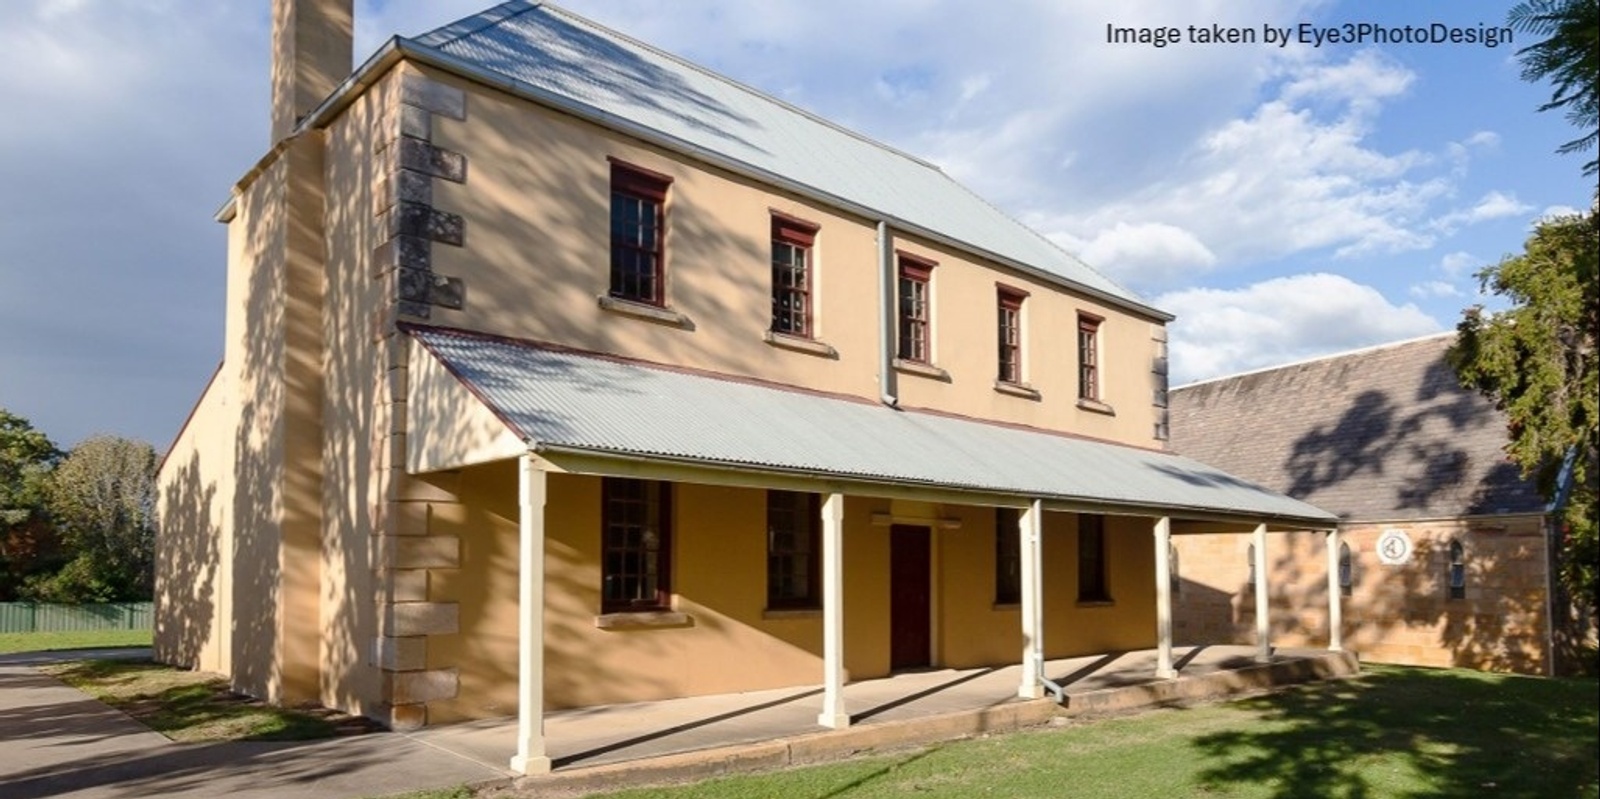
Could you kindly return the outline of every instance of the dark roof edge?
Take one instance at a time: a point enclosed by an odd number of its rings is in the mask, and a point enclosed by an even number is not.
[[[1410,345],[1436,338],[1455,335],[1456,331],[1452,329],[1406,339],[1381,343],[1368,346],[1310,357],[1288,362],[1195,381],[1171,388],[1170,391],[1178,391],[1214,383],[1332,360]]]

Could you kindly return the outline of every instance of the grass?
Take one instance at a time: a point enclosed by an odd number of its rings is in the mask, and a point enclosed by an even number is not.
[[[1464,671],[1366,665],[1360,678],[1317,684],[1258,698],[1090,721],[1076,720],[1064,727],[944,744],[911,752],[779,772],[722,778],[695,784],[607,793],[611,799],[798,797],[809,799],[900,797],[1179,797],[1378,799],[1386,797],[1597,797],[1600,739],[1600,700],[1595,679],[1556,680]]]
[[[177,741],[266,741],[307,740],[375,729],[370,722],[319,708],[287,708],[270,706],[230,690],[224,678],[214,674],[182,670],[144,660],[87,660],[50,665],[41,669]]]
[[[0,654],[95,648],[132,647],[147,647],[152,645],[152,630],[108,630],[53,632],[0,633]]]

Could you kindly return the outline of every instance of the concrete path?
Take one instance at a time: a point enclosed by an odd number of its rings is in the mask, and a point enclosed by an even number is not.
[[[0,798],[13,799],[60,797],[107,799],[126,797],[232,797],[288,799],[351,799],[504,779],[507,773],[400,734],[375,733],[309,742],[176,743],[35,669],[42,663],[111,654],[148,657],[148,650],[0,655]]]

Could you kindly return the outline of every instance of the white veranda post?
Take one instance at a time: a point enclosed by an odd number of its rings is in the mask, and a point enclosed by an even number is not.
[[[1270,618],[1267,571],[1266,542],[1267,525],[1263,523],[1256,526],[1253,535],[1253,560],[1252,567],[1255,577],[1254,593],[1255,605],[1257,649],[1256,660],[1265,662],[1271,659]]]
[[[1043,657],[1042,636],[1042,599],[1041,550],[1042,502],[1035,500],[1020,514],[1018,527],[1020,564],[1019,568],[1022,635],[1022,674],[1017,696],[1026,699],[1037,699],[1043,697],[1043,687],[1040,680]]]
[[[843,696],[844,673],[843,660],[843,624],[842,531],[844,498],[842,494],[834,493],[827,496],[822,509],[822,600],[823,622],[824,700],[818,719],[820,725],[835,729],[847,728],[850,723]]]
[[[1177,675],[1173,665],[1172,628],[1171,565],[1171,522],[1169,517],[1160,517],[1154,527],[1154,536],[1156,575],[1157,659],[1156,677],[1169,680]]]
[[[545,511],[547,491],[547,474],[538,468],[531,453],[519,458],[519,595],[518,618],[519,646],[517,751],[510,763],[511,770],[524,774],[541,774],[551,771],[551,761],[547,754],[544,730],[544,661]]]
[[[1340,538],[1338,528],[1327,530],[1326,542],[1327,550],[1329,610],[1328,614],[1329,634],[1329,650],[1335,652],[1342,651],[1342,611],[1340,561]]]

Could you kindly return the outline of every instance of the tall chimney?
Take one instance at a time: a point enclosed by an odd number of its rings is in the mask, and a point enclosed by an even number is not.
[[[271,142],[275,144],[291,133],[300,120],[326,98],[351,73],[353,44],[353,0],[272,0],[272,105]]]

